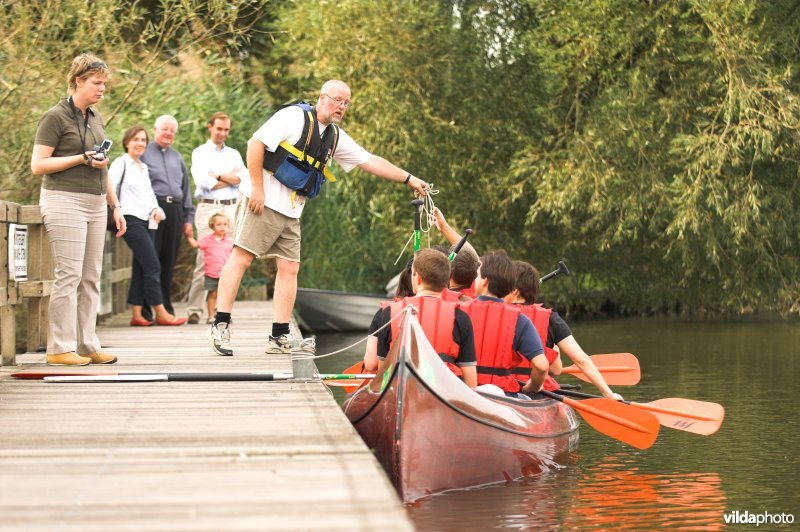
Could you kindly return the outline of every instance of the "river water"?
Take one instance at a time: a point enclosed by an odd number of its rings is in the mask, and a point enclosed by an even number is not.
[[[477,489],[456,491],[430,497],[407,506],[408,514],[419,530],[554,529],[650,529],[673,527],[713,530],[722,528],[735,511],[739,520],[768,519],[767,524],[743,524],[736,529],[800,529],[800,386],[800,322],[763,319],[740,321],[685,321],[661,319],[628,319],[573,324],[574,335],[588,353],[632,352],[638,357],[643,373],[637,386],[614,388],[627,399],[644,403],[669,396],[721,403],[727,412],[720,431],[708,437],[662,427],[656,444],[647,450],[640,451],[596,432],[582,421],[579,446],[564,466],[518,481]],[[363,343],[345,354],[319,360],[321,372],[339,371],[362,357]],[[318,335],[317,353],[324,353],[349,345],[363,336],[358,334]],[[560,381],[583,384],[583,392],[594,393],[593,386],[565,375]]]

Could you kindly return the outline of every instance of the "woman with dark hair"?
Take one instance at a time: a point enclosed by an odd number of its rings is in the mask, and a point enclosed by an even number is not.
[[[123,136],[123,147],[125,154],[114,161],[109,170],[109,174],[120,199],[124,198],[124,205],[122,209],[127,225],[127,231],[123,237],[133,253],[132,275],[129,288],[128,301],[132,308],[131,326],[170,325],[182,325],[187,319],[176,317],[168,312],[163,304],[160,279],[161,269],[155,246],[155,233],[159,222],[165,218],[165,213],[159,206],[152,187],[146,164],[139,160],[149,141],[146,130],[140,126],[135,126],[128,129]],[[146,320],[141,313],[145,304],[152,305],[155,312],[156,322]]]
[[[116,195],[109,183],[107,168],[108,159],[93,147],[106,141],[103,119],[93,106],[103,98],[110,70],[102,60],[90,54],[82,54],[74,58],[67,77],[68,95],[43,115],[37,128],[31,160],[32,174],[43,176],[39,203],[54,262],[55,278],[50,297],[47,360],[48,365],[86,365],[92,363],[115,363],[117,357],[102,352],[95,328],[100,296],[100,281],[107,215],[106,204],[113,206],[118,238],[126,232],[126,224]]]

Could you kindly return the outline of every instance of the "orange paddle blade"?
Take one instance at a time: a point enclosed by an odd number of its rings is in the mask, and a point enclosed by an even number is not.
[[[633,406],[652,412],[663,426],[675,429],[702,435],[709,435],[715,433],[720,427],[724,418],[724,406],[715,403],[679,398],[666,398],[646,403],[629,403]]]
[[[356,391],[368,381],[363,380],[361,381],[327,381],[326,384],[336,386],[341,386],[348,395],[353,393]],[[344,374],[355,374],[364,373],[365,367],[363,361],[359,361],[341,372]]]
[[[610,399],[590,399],[578,401],[562,396],[563,402],[576,409],[586,422],[596,430],[639,449],[646,449],[652,446],[656,439],[659,431],[659,422],[653,414]]]
[[[590,358],[604,378],[608,385],[634,385],[639,383],[641,374],[638,359],[632,353],[614,353],[612,354],[604,354],[592,355]],[[570,374],[586,382],[591,382],[575,365],[563,368],[562,373]]]

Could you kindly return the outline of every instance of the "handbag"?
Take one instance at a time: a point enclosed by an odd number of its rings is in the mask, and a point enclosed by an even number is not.
[[[117,229],[116,224],[114,218],[114,206],[107,206],[107,231],[114,233],[116,233]],[[117,201],[120,202],[121,188],[124,181],[127,165],[123,159],[123,170],[119,185],[118,186],[116,191],[117,193]]]

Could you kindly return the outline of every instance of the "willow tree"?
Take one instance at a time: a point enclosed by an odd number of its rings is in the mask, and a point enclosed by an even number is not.
[[[510,187],[522,182],[535,184],[527,227],[535,234],[543,217],[568,231],[563,252],[579,258],[580,268],[593,273],[586,283],[617,305],[641,312],[648,309],[747,312],[754,309],[789,310],[798,300],[798,195],[797,178],[799,106],[795,71],[797,49],[781,48],[771,38],[783,37],[776,27],[797,27],[798,10],[747,2],[569,2],[537,2],[539,25],[528,33],[529,50],[548,74],[548,136],[536,140],[517,159]]]
[[[112,75],[105,99],[99,106],[109,126],[105,130],[118,142],[123,129],[139,120],[148,126],[159,113],[175,114],[187,129],[178,139],[178,148],[190,149],[201,141],[205,117],[223,106],[248,118],[258,103],[253,90],[247,85],[240,54],[252,35],[255,23],[268,14],[266,0],[232,0],[226,1],[174,0],[119,2],[111,0],[44,0],[36,2],[17,2],[0,0],[0,130],[4,133],[0,147],[0,180],[3,198],[21,201],[34,201],[38,195],[39,180],[30,175],[29,164],[34,135],[39,117],[66,93],[66,74],[73,56],[89,51],[102,57],[111,65]],[[122,153],[120,144],[112,155]]]

